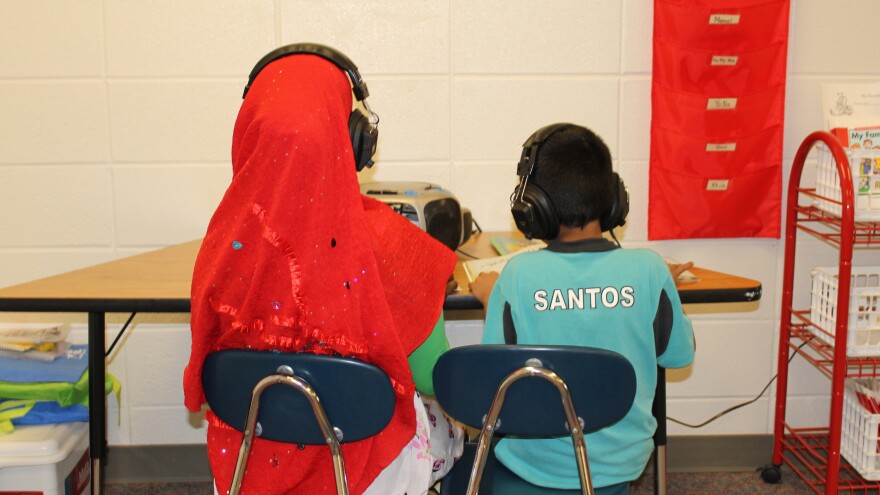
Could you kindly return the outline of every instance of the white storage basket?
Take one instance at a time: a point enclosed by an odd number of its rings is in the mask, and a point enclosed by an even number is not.
[[[846,150],[853,179],[853,189],[855,201],[854,220],[864,222],[880,221],[880,150]],[[817,165],[816,194],[828,199],[815,198],[814,205],[819,209],[837,216],[841,215],[841,207],[842,195],[839,175],[835,161],[828,147],[823,143],[818,143],[816,147],[818,156]]]
[[[847,379],[845,385],[842,424],[841,429],[841,454],[849,463],[866,480],[880,480],[880,436],[877,431],[880,427],[880,414],[872,413],[863,401],[865,400],[865,389],[876,389],[877,377],[867,379]],[[858,392],[862,392],[862,400],[859,399]]]
[[[89,425],[85,421],[53,424],[25,426],[16,426],[12,433],[0,435],[0,494],[86,495],[91,492],[89,445]]]
[[[847,356],[853,357],[880,356],[880,267],[852,267],[851,276],[846,349]],[[816,328],[810,327],[811,332],[828,345],[835,345],[834,335],[836,330],[838,286],[838,267],[818,267],[811,271],[812,282],[810,320]]]

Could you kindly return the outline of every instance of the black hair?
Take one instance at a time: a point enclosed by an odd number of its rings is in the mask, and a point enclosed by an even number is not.
[[[599,219],[613,207],[614,197],[611,153],[600,137],[585,127],[572,125],[553,133],[542,143],[531,181],[545,192],[550,199],[560,224],[573,228],[580,228],[593,221]]]

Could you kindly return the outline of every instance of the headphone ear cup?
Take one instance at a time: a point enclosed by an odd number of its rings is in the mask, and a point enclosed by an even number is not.
[[[518,229],[529,239],[535,238],[545,240],[551,240],[557,237],[559,230],[559,223],[551,201],[545,192],[537,186],[527,183],[522,194],[522,198],[515,201],[511,207],[511,212]],[[520,196],[520,186],[514,193],[516,198]]]
[[[603,232],[612,230],[617,227],[624,225],[629,211],[629,195],[624,183],[618,174],[614,171],[613,176],[613,184],[614,197],[611,208],[600,220],[600,227]]]
[[[348,125],[357,173],[366,168],[372,167],[374,163],[372,159],[377,147],[378,137],[378,129],[370,123],[368,117],[362,113],[359,109],[355,109],[350,115]]]

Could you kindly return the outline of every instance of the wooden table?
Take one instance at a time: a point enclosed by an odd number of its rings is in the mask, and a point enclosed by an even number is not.
[[[101,493],[101,461],[106,455],[106,398],[104,393],[105,369],[104,355],[106,314],[142,312],[153,313],[186,313],[190,311],[190,290],[193,267],[202,240],[189,242],[5,288],[0,289],[0,311],[17,312],[76,312],[88,314],[90,433],[90,453],[92,464],[92,494]],[[701,280],[679,284],[678,288],[683,304],[756,301],[761,297],[761,282],[696,267],[690,270]],[[461,290],[447,298],[444,308],[448,310],[481,309],[482,305],[467,290],[467,279],[459,262],[454,274]],[[510,236],[511,233],[476,233],[459,251],[478,257],[497,256],[488,239],[494,235]],[[461,261],[471,258],[460,254]]]

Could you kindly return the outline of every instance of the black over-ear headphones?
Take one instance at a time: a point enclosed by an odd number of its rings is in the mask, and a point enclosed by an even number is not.
[[[528,138],[524,144],[520,160],[516,171],[521,180],[511,195],[511,212],[518,229],[529,239],[535,238],[549,240],[556,238],[559,232],[559,221],[550,198],[542,189],[528,180],[534,173],[541,145],[554,133],[563,129],[577,126],[567,123],[559,123],[546,126],[538,130]],[[600,225],[603,232],[624,225],[629,209],[629,199],[627,190],[622,180],[616,172],[612,172],[614,183],[614,200],[610,209],[601,216]]]
[[[356,66],[347,56],[335,49],[324,45],[313,43],[297,43],[284,46],[274,50],[260,59],[251,72],[242,97],[245,97],[250,87],[261,70],[273,61],[286,56],[297,54],[310,54],[319,56],[333,63],[347,74],[351,82],[355,99],[362,102],[370,116],[366,115],[358,109],[353,110],[350,115],[348,124],[357,172],[366,167],[372,167],[373,163],[372,158],[376,150],[378,135],[378,126],[379,118],[368,106],[366,99],[369,95],[369,91]]]

